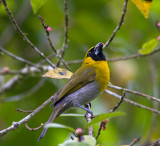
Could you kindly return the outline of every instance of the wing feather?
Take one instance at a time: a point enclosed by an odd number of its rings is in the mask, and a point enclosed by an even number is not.
[[[96,74],[95,72],[95,68],[91,67],[87,66],[89,67],[86,67],[85,70],[83,66],[83,68],[81,67],[72,75],[70,79],[61,90],[59,94],[56,99],[55,99],[53,104],[55,105],[56,103],[66,96],[76,91],[82,87],[90,82],[94,81],[95,79]]]

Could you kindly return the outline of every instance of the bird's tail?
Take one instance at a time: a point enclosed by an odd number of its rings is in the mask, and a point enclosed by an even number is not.
[[[55,118],[61,114],[61,111],[64,111],[60,109],[62,109],[63,106],[62,106],[58,108],[55,107],[55,108],[52,113],[48,121],[47,121],[45,125],[49,123],[53,123],[52,122]],[[44,128],[39,138],[38,139],[38,143],[42,137],[43,138],[46,133],[48,129],[49,128]]]

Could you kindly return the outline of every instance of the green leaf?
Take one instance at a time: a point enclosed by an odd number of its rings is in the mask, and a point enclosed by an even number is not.
[[[82,136],[84,137],[84,140],[80,142],[78,142],[78,138],[76,138],[73,140],[68,140],[63,143],[64,144],[59,144],[59,146],[96,146],[96,141],[94,137],[87,135]]]
[[[47,124],[43,127],[48,128],[64,128],[69,130],[73,132],[76,130],[71,127],[60,124],[56,123],[49,123]]]
[[[114,118],[112,117],[122,116],[126,114],[122,112],[112,112],[110,113],[104,113],[97,116],[93,119],[92,120],[91,122],[87,124],[85,128],[87,128],[92,125],[96,124],[108,118]]]
[[[72,140],[67,140],[69,141],[65,141],[63,144],[59,144],[59,146],[92,146],[90,145],[83,141],[83,142],[74,141]],[[94,146],[94,145],[93,144],[93,146]]]
[[[66,116],[75,117],[84,117],[84,115],[80,114],[62,114],[59,116],[64,117],[68,117]]]
[[[47,0],[30,0],[31,4],[34,14],[36,14],[39,8],[47,2]]]
[[[142,48],[139,50],[137,51],[141,54],[145,54],[143,55],[151,53],[155,48],[156,47],[158,43],[157,39],[153,39],[147,42],[148,43],[143,44]]]

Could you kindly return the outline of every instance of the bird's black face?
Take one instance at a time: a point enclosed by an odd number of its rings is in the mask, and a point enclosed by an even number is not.
[[[102,61],[102,60],[106,61],[105,55],[103,53],[103,48],[104,44],[102,43],[98,43],[95,47],[91,48],[88,52],[87,57],[91,57],[94,61]]]

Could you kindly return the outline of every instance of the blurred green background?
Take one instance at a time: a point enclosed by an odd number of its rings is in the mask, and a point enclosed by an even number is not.
[[[99,42],[105,43],[117,25],[121,16],[124,0],[108,0],[90,1],[68,0],[69,24],[69,46],[65,53],[64,59],[67,61],[82,59],[89,48],[95,45]],[[46,56],[53,53],[48,44],[45,33],[40,21],[37,17],[39,13],[45,19],[45,23],[54,29],[50,34],[54,45],[58,49],[62,48],[64,40],[64,0],[49,0],[39,9],[38,13],[34,15],[29,1],[21,0],[7,0],[8,6],[15,16],[23,31],[27,36]],[[152,123],[152,118],[154,114],[149,111],[144,110],[124,102],[118,110],[126,113],[126,116],[111,119],[107,125],[107,129],[101,132],[97,142],[106,146],[116,146],[129,144],[133,138],[142,137],[139,145],[146,143],[152,142],[160,137],[160,118],[158,115],[155,124]],[[137,53],[143,44],[151,39],[156,38],[160,35],[155,25],[156,21],[160,21],[160,0],[154,0],[151,7],[148,20],[145,18],[133,3],[129,0],[126,16],[122,27],[110,45],[105,51],[107,58],[126,56]],[[109,65],[111,72],[111,80],[112,84],[124,87],[154,96],[154,87],[160,85],[160,61],[159,52],[155,55],[143,58],[116,62],[110,62]],[[16,108],[20,108],[26,110],[32,110],[36,108],[51,96],[55,92],[64,85],[67,80],[48,79],[48,78],[40,89],[33,94],[17,101],[5,102],[0,102],[0,129],[3,129],[11,125],[13,121],[18,121],[28,114],[16,112]],[[11,132],[0,138],[0,146],[8,146],[12,145],[21,146],[35,145],[42,146],[42,145],[55,146],[70,138],[69,131],[62,129],[49,129],[45,137],[38,143],[37,140],[42,130],[34,131],[28,131],[23,124],[19,128]],[[13,53],[35,63],[42,59],[39,55],[26,44],[15,30],[11,23],[1,1],[0,6],[0,46]],[[4,99],[26,92],[35,86],[41,79],[41,75],[24,77],[24,79],[12,89],[0,96],[0,99]],[[114,107],[118,100],[111,96],[105,93],[92,102],[92,110],[96,115],[108,111]],[[77,128],[84,128],[86,121],[84,118],[74,117],[59,117],[54,122]],[[52,111],[48,106],[27,122],[30,127],[37,127],[42,123],[46,122]],[[0,70],[7,66],[12,70],[18,70],[26,66],[25,65],[5,55],[0,55]],[[131,94],[127,94],[127,98],[150,107],[154,106],[153,102],[142,97]],[[0,76],[0,86],[14,76],[8,75],[6,76]],[[68,112],[84,114],[85,112],[79,108]],[[81,64],[70,65],[72,71],[74,72]],[[94,135],[96,135],[99,125],[94,125]],[[152,74],[156,79],[156,84],[152,78]],[[51,61],[54,63],[57,59],[53,58]],[[157,90],[156,94],[160,93]]]

